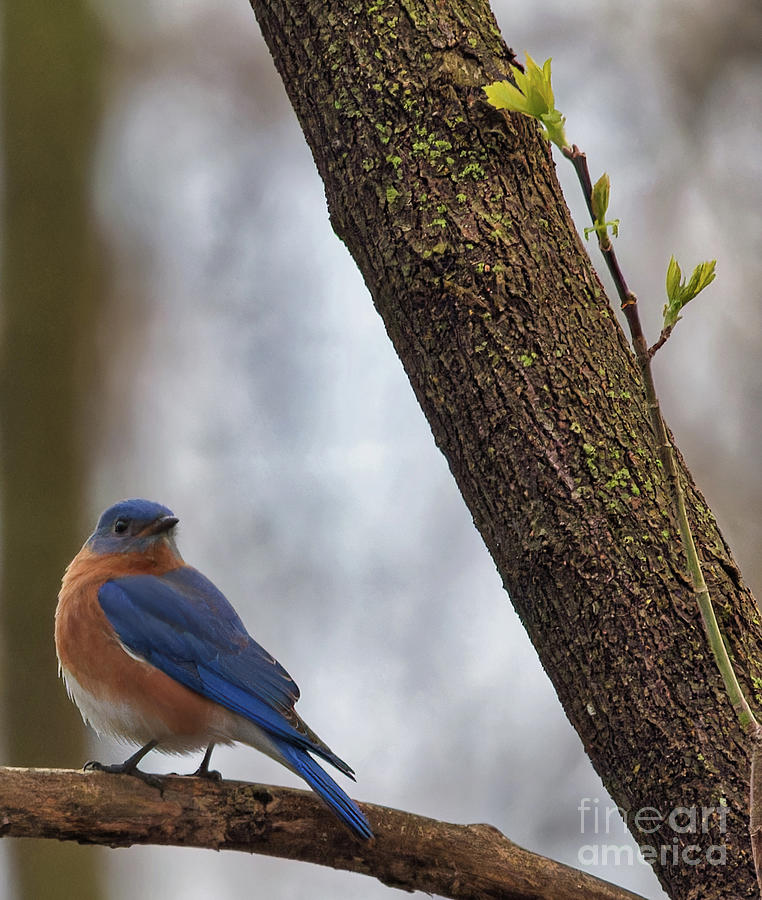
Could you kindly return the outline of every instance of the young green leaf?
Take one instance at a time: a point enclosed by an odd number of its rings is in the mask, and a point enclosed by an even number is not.
[[[530,110],[528,98],[513,84],[507,81],[497,81],[483,87],[489,103],[498,109],[504,109],[529,115],[535,116]]]
[[[591,204],[593,216],[596,223],[602,223],[605,219],[606,213],[608,209],[610,193],[610,180],[608,174],[604,172],[602,176],[597,181],[593,187],[591,197]]]
[[[556,108],[551,81],[551,59],[547,59],[541,69],[534,61],[528,53],[524,73],[516,66],[511,67],[515,85],[507,81],[494,82],[484,88],[489,103],[496,108],[518,112],[536,119],[543,125],[543,136],[561,148],[569,146],[564,131],[564,118]]]
[[[614,237],[618,236],[619,219],[606,221],[606,214],[608,209],[610,193],[610,180],[608,174],[604,173],[594,185],[591,194],[591,210],[594,222],[593,226],[584,228],[584,233],[586,240],[593,231],[598,235],[603,250],[609,246],[608,235],[609,227]]]
[[[687,282],[683,279],[681,269],[673,255],[668,265],[666,280],[667,303],[664,307],[664,329],[673,328],[677,321],[681,318],[680,313],[684,306],[713,281],[715,277],[716,260],[706,261],[696,266]]]

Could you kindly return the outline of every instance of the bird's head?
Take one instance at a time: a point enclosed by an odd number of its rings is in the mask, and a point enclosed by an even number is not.
[[[158,503],[142,499],[125,499],[109,507],[101,515],[95,529],[85,545],[98,554],[113,553],[146,552],[162,544],[167,544],[179,557],[174,538],[174,530],[179,520],[168,508]]]

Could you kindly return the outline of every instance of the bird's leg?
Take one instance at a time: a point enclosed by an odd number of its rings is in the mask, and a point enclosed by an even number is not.
[[[216,770],[210,770],[209,765],[212,752],[215,745],[213,741],[208,746],[199,767],[193,773],[189,773],[189,777],[196,777],[205,778],[214,781],[221,781],[222,777],[220,772]]]
[[[105,765],[96,761],[89,761],[83,766],[84,771],[91,770],[100,771],[112,774],[128,774],[139,778],[151,786],[162,789],[162,782],[161,777],[140,771],[137,766],[144,756],[157,746],[158,740],[152,740],[138,750],[121,764]]]

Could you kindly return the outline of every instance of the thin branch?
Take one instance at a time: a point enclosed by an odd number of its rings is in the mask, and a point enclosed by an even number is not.
[[[370,804],[362,804],[377,837],[372,843],[361,843],[340,827],[310,791],[230,781],[211,783],[206,779],[166,776],[161,792],[132,777],[94,772],[0,767],[0,836],[42,837],[119,847],[152,844],[234,850],[306,861],[374,876],[387,885],[411,892],[417,890],[450,898],[522,900],[644,900],[637,895],[519,847],[490,825],[456,825]]]
[[[657,442],[659,458],[666,474],[675,507],[676,516],[691,581],[710,646],[730,700],[742,727],[748,733],[757,733],[759,726],[735,674],[729,655],[721,634],[704,576],[687,515],[683,490],[680,482],[675,458],[660,409],[651,367],[651,359],[659,344],[649,350],[641,325],[636,296],[627,286],[611,241],[606,233],[598,233],[599,245],[615,284],[623,312],[628,323],[633,347],[643,380],[650,419]],[[585,154],[576,145],[562,148],[562,152],[575,168],[593,221],[595,217],[592,206],[592,186]]]
[[[758,884],[762,885],[762,729],[758,728],[753,737],[750,783],[749,820],[749,830],[754,861]]]
[[[651,359],[659,349],[664,345],[671,335],[674,326],[667,326],[661,330],[659,339],[648,349],[648,354]]]

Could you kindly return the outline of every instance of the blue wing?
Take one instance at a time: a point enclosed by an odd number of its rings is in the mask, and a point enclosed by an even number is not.
[[[272,656],[251,638],[237,614],[225,597],[204,575],[190,567],[182,567],[160,576],[139,575],[117,578],[104,583],[98,595],[101,607],[123,643],[131,650],[186,686],[251,720],[268,733],[320,756],[349,776],[353,775],[351,768],[338,757],[307,727],[293,709],[300,693],[292,678]]]
[[[357,806],[308,754],[315,753],[352,778],[353,770],[329,749],[293,710],[300,693],[292,678],[276,660],[251,638],[237,614],[225,597],[204,575],[190,567],[182,567],[160,576],[140,575],[121,577],[106,582],[98,591],[100,605],[119,638],[126,647],[190,689],[251,720],[268,734],[288,765],[296,770],[354,832],[364,839],[373,837],[369,824]]]

